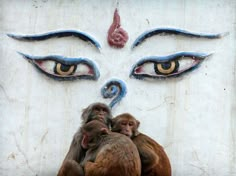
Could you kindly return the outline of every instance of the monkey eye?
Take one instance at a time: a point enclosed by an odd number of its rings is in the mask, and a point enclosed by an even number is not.
[[[103,112],[108,112],[106,108],[100,108],[99,110]]]
[[[129,126],[133,126],[135,124],[133,122],[129,122]]]
[[[26,59],[32,63],[39,71],[52,78],[59,80],[66,80],[85,79],[96,80],[99,78],[100,74],[94,62],[86,58],[68,58],[61,56],[54,55],[41,57],[39,56],[32,56],[21,53],[18,53],[21,55]]]
[[[128,124],[124,121],[120,122],[121,125],[125,125]]]
[[[104,112],[108,112],[106,108],[103,108],[102,111]]]
[[[100,111],[104,112],[108,112],[106,108],[100,107],[96,107],[95,106],[94,111],[100,112]]]
[[[99,107],[95,107],[94,110],[96,111],[100,111],[100,108]]]
[[[211,54],[200,53],[188,52],[179,52],[181,53],[176,53],[172,55],[164,56],[152,56],[144,58],[138,61],[133,67],[130,74],[130,77],[135,77],[133,78],[140,79],[151,78],[153,79],[162,78],[177,77],[198,67],[206,57],[210,56]]]

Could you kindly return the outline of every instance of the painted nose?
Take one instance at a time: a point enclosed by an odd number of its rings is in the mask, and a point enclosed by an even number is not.
[[[116,79],[112,79],[109,81],[102,87],[101,92],[102,96],[105,98],[112,98],[112,100],[110,104],[109,105],[112,109],[114,105],[121,101],[122,98],[126,95],[127,91],[126,85],[122,80]]]

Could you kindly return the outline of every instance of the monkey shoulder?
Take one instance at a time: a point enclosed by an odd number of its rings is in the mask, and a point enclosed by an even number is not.
[[[123,135],[118,133],[112,132],[110,133],[104,136],[104,137],[102,141],[97,149],[96,160],[96,162],[105,163],[113,162],[113,160],[119,161],[119,164],[123,165],[123,162],[127,163],[127,165],[133,163],[133,159],[137,160],[134,162],[140,162],[140,160],[138,150],[136,146],[129,137]]]
[[[107,153],[114,154],[114,156],[119,153],[126,152],[131,152],[138,153],[138,150],[136,146],[129,137],[126,136],[115,132],[112,132],[104,136],[97,150],[98,151],[97,155],[106,154],[107,156]]]
[[[105,145],[107,148],[119,148],[132,147],[136,148],[136,147],[133,142],[130,138],[122,134],[114,132],[110,132],[109,134],[105,135],[103,139],[101,144],[100,145],[104,150],[105,146],[104,148]]]
[[[79,130],[77,130],[73,137],[72,142],[74,144],[80,144],[80,143],[82,139],[82,133],[80,128]]]

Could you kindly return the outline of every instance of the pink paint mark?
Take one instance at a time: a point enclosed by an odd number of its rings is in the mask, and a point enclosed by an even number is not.
[[[142,67],[138,67],[135,69],[135,73],[142,73],[143,71]]]
[[[125,30],[120,27],[120,16],[119,16],[117,8],[116,8],[114,13],[113,22],[110,27],[108,33],[108,37],[107,39],[110,46],[118,48],[123,48],[126,43],[128,39],[128,34]]]
[[[43,62],[44,61],[34,61],[40,66],[42,66]]]
[[[93,75],[94,73],[93,69],[90,67],[89,66],[88,74]]]

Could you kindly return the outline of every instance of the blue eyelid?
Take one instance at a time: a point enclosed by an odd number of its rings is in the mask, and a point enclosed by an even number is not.
[[[79,63],[90,65],[90,66],[94,64],[95,63],[87,58],[69,58],[57,55],[41,56],[32,56],[19,52],[17,52],[25,58],[29,60],[42,61],[50,60],[53,61],[59,62],[63,64],[70,65],[81,64]]]
[[[35,67],[48,76],[55,78],[59,80],[65,80],[82,79],[86,79],[97,80],[100,76],[100,72],[99,72],[97,67],[93,61],[87,58],[69,58],[57,55],[41,56],[33,56],[18,52],[18,54],[19,54],[32,63]],[[83,64],[87,65],[92,68],[94,74],[93,76],[83,75],[85,76],[73,77],[69,77],[61,78],[54,76],[52,76],[39,68],[35,62],[36,61],[47,61],[49,60],[57,62],[68,65],[72,65]]]
[[[207,54],[205,53],[189,52],[178,52],[180,53],[176,53],[172,55],[164,56],[151,56],[140,59],[133,67],[136,67],[148,62],[157,62],[161,63],[162,62],[166,62],[171,61],[177,59],[181,57],[194,57],[202,60],[206,58],[207,57],[208,57],[214,53]]]
[[[7,34],[7,36],[17,40],[28,41],[39,41],[46,40],[52,38],[68,37],[71,36],[78,38],[84,41],[88,41],[94,45],[98,50],[99,48],[100,50],[101,46],[93,37],[86,33],[80,31],[72,30],[62,30],[60,31],[54,31],[46,33],[34,35],[21,35],[11,34]]]
[[[141,44],[144,40],[153,36],[156,35],[162,34],[167,35],[167,34],[172,35],[180,35],[188,37],[202,38],[211,39],[217,39],[229,34],[229,32],[213,34],[200,33],[192,32],[185,30],[174,28],[156,28],[151,30],[150,30],[143,33],[136,39],[132,45],[132,49],[136,47]]]

